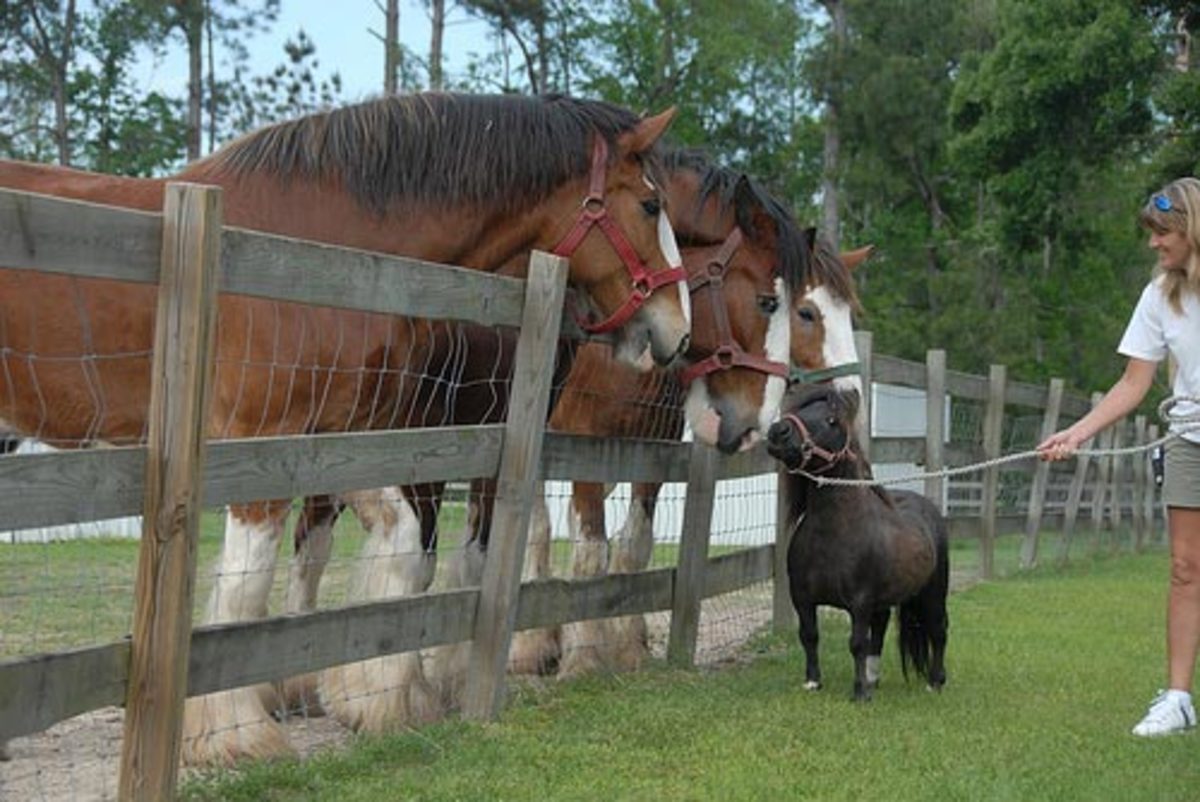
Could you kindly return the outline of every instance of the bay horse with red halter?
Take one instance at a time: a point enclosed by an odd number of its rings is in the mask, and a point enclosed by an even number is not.
[[[690,324],[682,272],[664,219],[653,148],[674,112],[643,118],[611,104],[560,97],[481,96],[433,93],[380,99],[276,124],[247,135],[170,179],[222,186],[227,225],[488,271],[505,266],[520,274],[533,248],[567,256],[577,312],[585,327],[611,331],[618,353],[632,361],[646,353],[665,365],[687,349]],[[435,349],[423,321],[223,294],[219,299],[211,435],[218,438],[394,428],[416,418],[413,372],[429,361]],[[63,447],[93,442],[139,443],[146,432],[155,287],[0,268],[0,419],[23,433]],[[205,622],[231,622],[264,616],[289,500],[231,506]],[[284,732],[268,714],[257,688],[245,688],[187,700],[183,754],[188,762],[215,763],[290,753]],[[0,186],[149,211],[161,209],[166,180],[126,179],[16,162],[0,162]],[[406,700],[410,721],[436,716],[436,700]],[[419,656],[407,668],[420,676]]]
[[[666,156],[668,208],[683,252],[693,296],[693,335],[686,368],[641,374],[616,363],[604,346],[586,344],[579,353],[551,419],[552,429],[596,436],[679,440],[687,419],[700,440],[728,452],[754,445],[775,418],[788,379],[830,379],[851,387],[859,385],[851,316],[859,305],[850,271],[870,255],[870,247],[839,256],[810,229],[801,229],[788,210],[756,182],[735,171],[715,165],[700,151],[674,151]],[[610,548],[603,501],[610,489],[598,483],[573,482],[568,523],[573,544],[572,575],[585,576],[645,570],[651,557],[654,513],[660,484],[634,483],[626,522]],[[632,617],[567,624],[562,631],[560,675],[568,676],[598,669],[633,670],[647,655],[644,618]],[[536,632],[515,639],[513,664],[524,670],[545,670],[559,650],[550,633]],[[527,576],[531,578],[548,572],[549,527],[546,523],[528,549]]]

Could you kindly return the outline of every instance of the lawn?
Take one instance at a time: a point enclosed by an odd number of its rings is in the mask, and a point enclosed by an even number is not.
[[[822,647],[826,689],[813,695],[800,689],[801,657],[790,639],[763,637],[740,660],[714,670],[678,670],[659,665],[637,675],[599,677],[568,683],[518,686],[499,723],[484,724],[449,721],[406,734],[360,739],[352,749],[300,763],[261,764],[185,786],[185,798],[195,800],[853,800],[1183,800],[1200,798],[1200,742],[1192,735],[1143,742],[1128,733],[1161,681],[1167,557],[1159,548],[1146,554],[1082,558],[1065,570],[1044,568],[968,587],[951,598],[950,681],[940,696],[902,678],[890,638],[884,661],[885,682],[869,705],[849,702],[851,671],[843,619],[824,617]]]

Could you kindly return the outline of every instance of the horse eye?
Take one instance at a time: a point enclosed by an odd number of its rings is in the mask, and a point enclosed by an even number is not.
[[[797,314],[801,320],[810,323],[816,322],[816,315],[813,309],[807,306],[803,306],[797,310]]]
[[[831,427],[836,428],[838,424],[838,420],[836,416],[830,415],[826,420],[827,425]]]
[[[772,315],[779,309],[779,300],[777,296],[773,295],[760,295],[757,300],[760,310],[767,315]]]
[[[641,205],[646,214],[650,216],[657,217],[661,211],[661,202],[656,198],[653,198],[642,201]]]

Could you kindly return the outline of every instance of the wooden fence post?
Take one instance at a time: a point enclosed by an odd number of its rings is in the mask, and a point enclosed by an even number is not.
[[[863,388],[859,417],[859,436],[860,444],[864,457],[869,460],[871,451],[872,427],[872,393],[873,371],[873,336],[871,331],[854,331],[855,342],[861,368],[861,377]]]
[[[1160,544],[1166,542],[1167,538],[1166,525],[1166,509],[1161,503],[1161,492],[1152,474],[1148,478],[1148,491],[1146,497],[1146,512],[1148,525],[1150,529],[1150,542]],[[1152,442],[1160,438],[1160,430],[1158,424],[1150,424],[1148,428],[1148,441]],[[1159,510],[1162,514],[1163,525],[1160,529],[1158,525]]]
[[[781,465],[776,472],[776,491],[777,497],[775,542],[773,556],[774,563],[772,597],[772,630],[778,634],[788,634],[797,632],[798,619],[791,601],[787,570],[787,552],[796,523],[791,519],[792,487],[786,468]]]
[[[1110,490],[1108,496],[1110,503],[1108,510],[1111,532],[1110,551],[1117,552],[1121,544],[1121,526],[1123,514],[1122,492],[1125,488],[1126,465],[1128,461],[1126,457],[1112,455],[1112,471],[1110,477]],[[1123,448],[1129,444],[1131,422],[1124,418],[1113,426],[1113,449]]]
[[[1069,552],[1077,520],[1091,457],[1080,453],[1076,458],[1076,469],[1072,477],[1064,512],[1063,532],[1059,550],[1058,563],[1064,566],[1069,560]],[[1102,397],[1102,393],[1094,392],[1091,397],[1091,407],[1095,409]],[[1083,449],[1090,448],[1090,442],[1084,444]]]
[[[1109,487],[1109,478],[1112,472],[1113,458],[1106,456],[1100,456],[1097,461],[1098,469],[1095,484],[1091,514],[1091,520],[1093,536],[1089,552],[1094,555],[1100,551],[1103,534],[1105,506],[1107,502]],[[1115,438],[1116,424],[1096,435],[1095,441],[1098,450],[1105,450],[1111,448]]]
[[[515,622],[533,495],[538,487],[543,441],[566,285],[567,260],[536,251],[530,257],[525,304],[515,357],[513,380],[499,469],[491,538],[485,562],[464,694],[463,715],[474,720],[494,720],[503,702],[505,673]]]
[[[149,404],[143,527],[135,588],[130,661],[118,793],[121,801],[174,799],[182,735],[183,706],[186,693],[205,444],[213,364],[210,354],[215,328],[223,206],[219,188],[171,182],[166,188],[163,213],[162,252]]]
[[[1006,386],[1006,365],[990,365],[988,400],[986,404],[983,428],[983,447],[985,460],[998,459],[1001,450]],[[997,501],[999,478],[999,466],[991,466],[984,470],[981,505],[982,522],[980,545],[980,570],[982,579],[990,579],[994,573],[994,555],[997,524]]]
[[[1021,567],[1026,569],[1036,566],[1039,534],[1049,479],[1050,463],[1038,459],[1030,492],[1028,512],[1020,560]],[[1064,393],[1064,380],[1054,377],[1050,382],[1047,403],[1040,432],[1039,443],[1058,430],[1058,421]]]
[[[925,473],[935,473],[941,471],[944,467],[946,372],[946,351],[939,349],[927,350],[926,361],[926,427],[925,450]],[[946,510],[945,497],[945,481],[943,477],[937,476],[925,478],[925,494],[944,514]]]
[[[1133,489],[1131,502],[1133,526],[1133,548],[1135,552],[1141,552],[1145,545],[1147,528],[1145,496],[1149,492],[1148,481],[1148,452],[1138,451],[1132,455]],[[1134,417],[1133,443],[1140,446],[1147,443],[1147,418],[1143,413]]]
[[[713,448],[695,442],[691,450],[680,547],[673,591],[673,599],[667,656],[671,664],[683,667],[691,666],[694,662],[703,594],[716,484],[718,452]]]

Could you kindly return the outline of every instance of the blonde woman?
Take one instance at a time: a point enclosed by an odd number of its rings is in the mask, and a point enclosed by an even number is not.
[[[1140,212],[1139,222],[1149,233],[1149,247],[1157,253],[1156,273],[1142,293],[1117,351],[1129,359],[1121,377],[1092,411],[1069,427],[1049,437],[1037,447],[1043,460],[1066,459],[1084,442],[1137,407],[1150,388],[1159,362],[1170,356],[1177,364],[1172,389],[1173,395],[1183,398],[1200,397],[1200,180],[1190,177],[1175,180],[1150,197]],[[1191,430],[1167,442],[1163,499],[1166,503],[1171,557],[1171,570],[1167,609],[1167,689],[1154,698],[1145,717],[1131,730],[1135,736],[1159,736],[1186,731],[1197,724],[1191,691],[1200,633],[1200,430]],[[1175,406],[1173,414],[1190,415],[1200,410],[1200,404],[1184,401]]]

